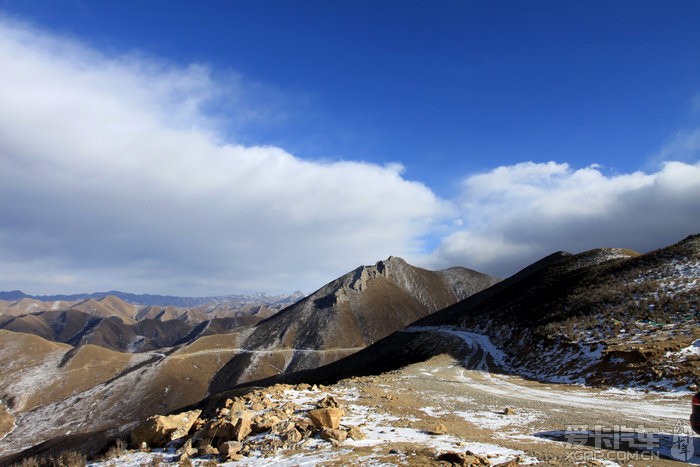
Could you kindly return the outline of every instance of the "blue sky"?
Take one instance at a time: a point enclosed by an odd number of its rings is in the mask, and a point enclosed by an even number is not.
[[[0,82],[0,158],[6,168],[0,226],[0,250],[8,260],[0,272],[0,289],[20,288],[33,293],[67,292],[113,288],[144,292],[200,295],[255,290],[280,291],[300,288],[308,292],[354,267],[397,254],[428,268],[460,265],[504,276],[553,251],[619,246],[647,251],[700,231],[700,89],[700,3],[690,1],[520,2],[354,2],[0,1],[0,37],[8,72]]]

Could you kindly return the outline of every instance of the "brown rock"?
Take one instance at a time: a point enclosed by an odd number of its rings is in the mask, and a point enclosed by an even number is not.
[[[202,456],[214,455],[218,455],[219,453],[218,449],[214,447],[209,444],[202,444],[197,450],[197,455],[201,457]]]
[[[175,415],[165,416],[156,415],[150,417],[138,426],[131,432],[130,437],[132,445],[138,446],[144,443],[152,447],[161,447],[173,440],[186,436],[201,413],[201,410],[194,410]]]
[[[438,423],[435,427],[430,433],[432,435],[442,435],[447,433],[447,429],[445,425],[442,423]]]
[[[467,451],[466,453],[458,452],[444,452],[437,456],[437,460],[451,463],[452,464],[466,467],[489,466],[491,465],[490,461],[483,456]]]
[[[239,398],[236,398],[233,402],[231,406],[229,408],[231,414],[241,412],[246,410],[246,404],[244,400]]]
[[[302,433],[295,428],[288,431],[287,431],[281,435],[281,439],[289,443],[295,444],[299,442],[303,439],[303,437]]]
[[[314,425],[307,417],[302,419],[296,419],[295,421],[296,429],[300,431],[303,437],[309,437],[314,434],[316,430]]]
[[[287,415],[292,415],[297,410],[297,406],[293,403],[289,402],[287,402],[280,408],[280,412],[281,411]]]
[[[273,427],[281,422],[281,419],[273,414],[268,413],[259,416],[255,418],[253,424],[252,429],[253,433],[261,433],[266,431],[270,431]]]
[[[317,408],[338,408],[341,406],[340,405],[333,395],[327,395],[316,403]]]
[[[205,437],[212,439],[216,438],[220,439],[227,440],[233,439],[234,435],[235,427],[235,423],[228,420],[218,420],[213,422],[211,426],[207,429]]]
[[[320,435],[322,439],[339,444],[343,442],[347,439],[348,433],[344,430],[323,427],[320,431]]]
[[[251,405],[251,410],[256,411],[261,411],[265,409],[267,407],[261,402],[256,402]]]
[[[296,428],[296,424],[292,420],[286,419],[288,420],[283,420],[275,425],[271,430],[271,433],[278,434],[285,433],[292,430]]]
[[[190,433],[198,431],[204,429],[207,424],[208,423],[204,420],[200,418],[198,418],[195,422],[190,429]]]
[[[243,448],[243,444],[237,441],[227,441],[220,444],[218,448],[220,455],[221,460],[226,461],[231,461],[240,460],[243,456],[240,454]]]
[[[512,459],[511,460],[501,463],[495,465],[492,467],[517,467],[521,464],[517,461],[518,460]]]
[[[237,441],[241,441],[247,437],[252,431],[252,415],[248,412],[243,412],[238,415],[234,428],[232,438]]]
[[[437,460],[450,463],[450,464],[462,466],[466,466],[466,454],[459,452],[445,452],[437,455]]]
[[[310,410],[308,413],[309,418],[317,429],[328,428],[337,429],[341,419],[344,414],[343,410],[339,408],[321,408],[319,409]]]
[[[187,457],[191,457],[195,455],[197,453],[197,449],[195,449],[192,445],[192,440],[190,439],[189,438],[181,448],[177,450],[177,454],[178,453]]]
[[[514,415],[517,413],[515,409],[508,407],[507,407],[503,410],[502,414],[505,415]]]
[[[348,436],[357,441],[366,439],[366,435],[356,426],[351,426],[348,431]]]
[[[0,439],[4,438],[4,436],[12,432],[15,427],[15,421],[14,417],[7,406],[0,399]]]
[[[473,466],[490,466],[491,464],[489,459],[481,455],[472,452],[467,449],[466,453],[468,464],[466,465]]]

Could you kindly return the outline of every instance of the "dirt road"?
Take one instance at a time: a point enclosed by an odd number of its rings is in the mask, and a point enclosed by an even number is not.
[[[356,390],[358,402],[375,407],[396,418],[393,424],[430,432],[441,422],[448,434],[469,443],[487,443],[523,453],[521,461],[552,465],[669,465],[700,464],[700,439],[690,436],[688,421],[690,394],[651,393],[629,390],[601,390],[571,385],[538,383],[515,376],[491,373],[477,361],[478,370],[467,370],[458,362],[447,356],[440,356],[386,375],[342,381],[338,386],[351,393]],[[485,353],[474,349],[467,361]]]

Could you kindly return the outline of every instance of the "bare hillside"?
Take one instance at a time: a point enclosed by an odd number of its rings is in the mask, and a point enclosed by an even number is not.
[[[299,302],[254,327],[242,344],[243,348],[254,352],[240,353],[213,379],[211,391],[217,392],[240,383],[278,374],[317,367],[353,353],[425,316],[465,298],[498,282],[497,278],[463,268],[453,268],[442,271],[430,271],[412,266],[400,258],[391,257],[372,266],[362,266],[331,282]]]

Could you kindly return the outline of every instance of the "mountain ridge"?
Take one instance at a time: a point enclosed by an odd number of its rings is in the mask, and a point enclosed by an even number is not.
[[[194,297],[151,294],[136,294],[114,290],[103,292],[97,292],[73,294],[38,295],[27,294],[18,289],[10,291],[0,291],[0,300],[11,301],[18,301],[24,299],[32,299],[44,302],[52,302],[56,301],[69,302],[83,301],[91,299],[96,300],[101,300],[109,296],[113,296],[132,304],[147,306],[164,306],[191,307],[211,303],[224,303],[246,301],[264,301],[268,303],[295,301],[303,297],[304,293],[300,291],[284,294],[271,295],[261,292],[250,294],[234,294],[215,296]]]
[[[411,265],[401,258],[392,256],[373,265],[359,267],[330,282],[303,299],[255,325],[240,343],[242,347],[251,351],[265,350],[266,354],[244,353],[233,358],[216,376],[211,384],[211,391],[218,391],[235,382],[320,366],[357,351],[416,320],[469,296],[498,282],[498,278],[461,267],[438,271],[431,271]],[[294,354],[282,356],[270,350],[291,350]]]
[[[550,255],[491,287],[415,322],[407,329],[397,331],[363,350],[326,366],[251,382],[252,387],[280,383],[330,384],[340,379],[389,371],[444,353],[456,352],[464,346],[483,361],[491,354],[477,340],[455,343],[455,334],[479,336],[501,355],[493,359],[502,363],[490,370],[515,374],[539,381],[584,384],[595,386],[668,390],[696,390],[700,388],[700,329],[696,326],[700,318],[700,235],[692,235],[676,243],[644,254],[624,249],[599,248],[574,255],[562,251]],[[469,359],[463,363],[469,369]]]

